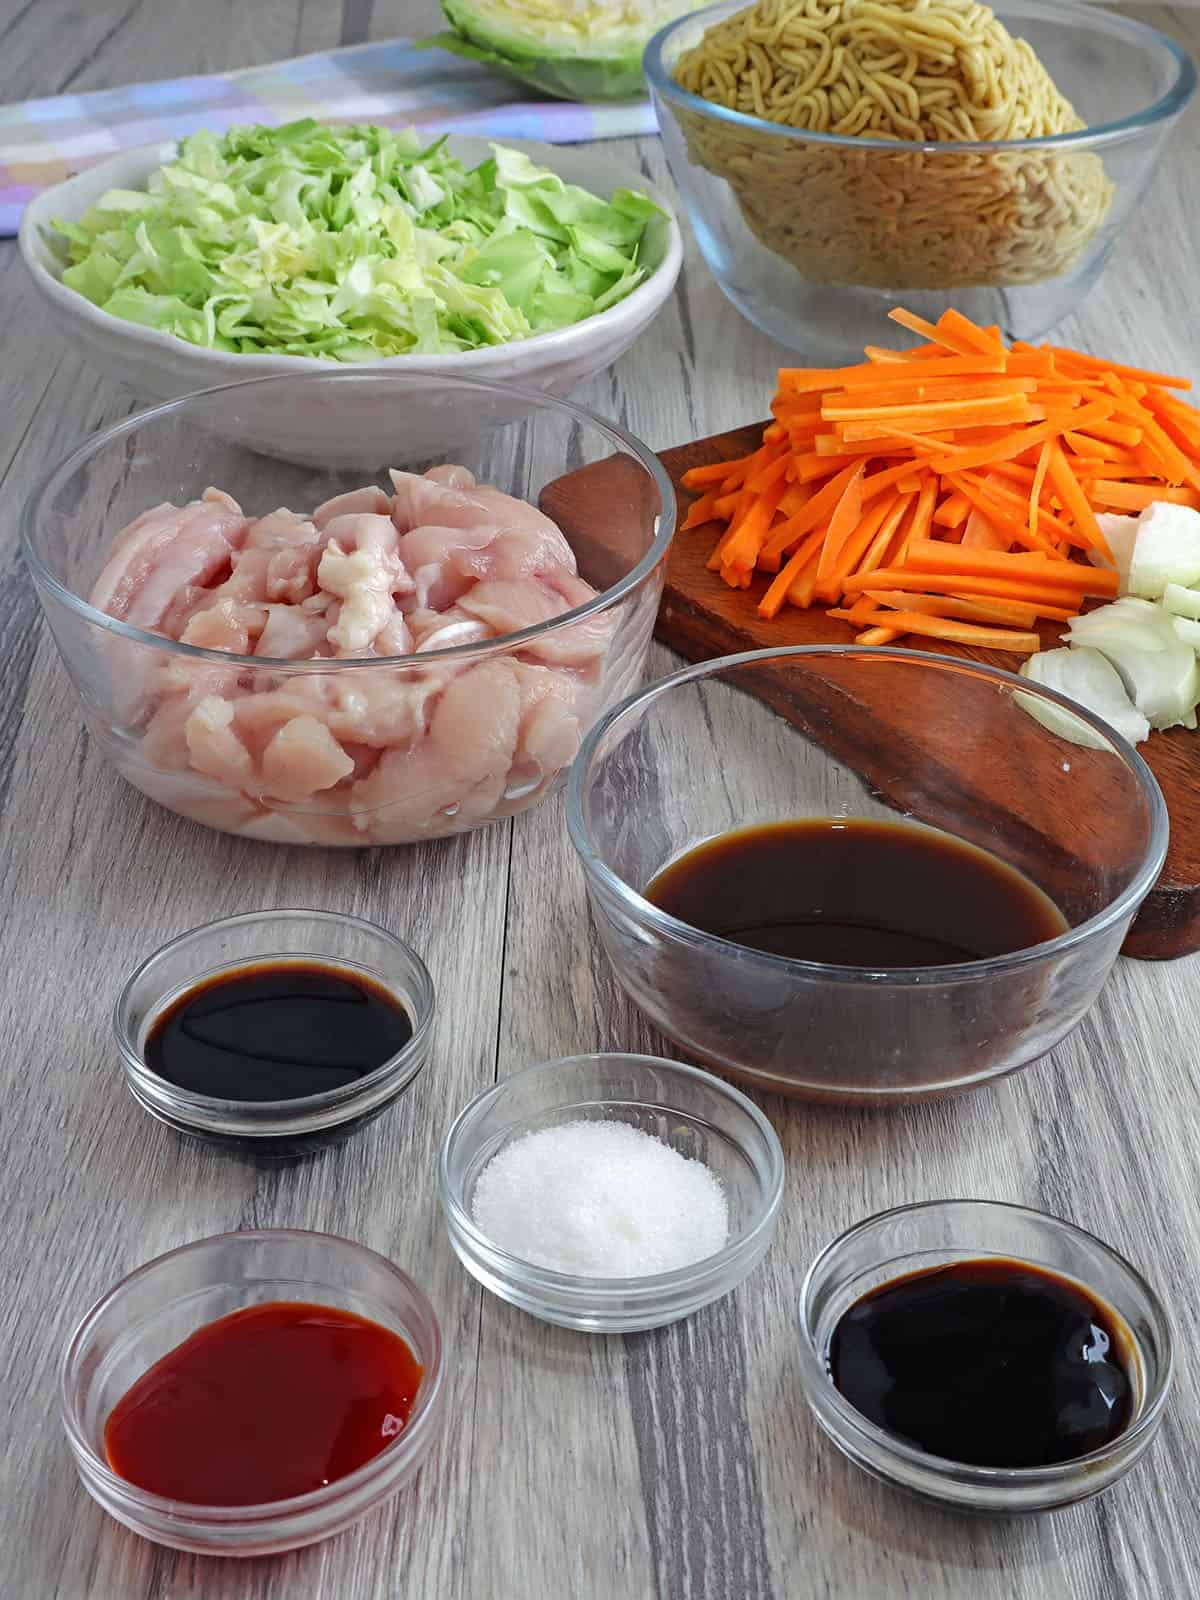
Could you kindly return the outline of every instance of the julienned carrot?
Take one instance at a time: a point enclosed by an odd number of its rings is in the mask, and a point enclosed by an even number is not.
[[[1139,512],[1155,501],[1164,501],[1200,509],[1200,492],[1190,489],[1141,483],[1132,483],[1103,479],[1093,479],[1089,486],[1089,498],[1098,506],[1106,510]]]
[[[1096,549],[1106,561],[1113,562],[1113,556],[1106,539],[1098,524],[1094,513],[1071,470],[1059,440],[1049,440],[1048,474],[1064,506],[1074,519],[1077,530],[1088,538],[1087,548]]]
[[[1004,343],[997,328],[978,326],[951,309],[933,323],[899,309],[893,319],[926,341],[898,351],[867,346],[862,362],[845,368],[783,369],[760,449],[688,472],[683,483],[698,495],[683,525],[691,529],[713,519],[727,526],[708,563],[731,587],[748,588],[757,572],[772,575],[759,604],[763,616],[775,617],[783,607],[841,602],[860,640],[884,643],[909,631],[974,643],[983,632],[1015,649],[1026,648],[1032,618],[1068,619],[1092,597],[1108,598],[1116,591],[1115,573],[1077,560],[1076,551],[1106,551],[1096,513],[1101,507],[1136,512],[1158,498],[1200,508],[1200,414],[1173,393],[1185,380],[1055,347]]]
[[[927,615],[923,613],[881,609],[865,615],[855,615],[856,624],[868,626],[887,626],[902,631],[991,649],[1006,650],[1026,654],[1036,653],[1041,647],[1041,638],[1036,632],[1011,630]]]
[[[898,638],[902,637],[901,633],[894,629],[883,627],[871,627],[856,635],[854,642],[859,645],[879,647],[892,643]]]
[[[1032,630],[1037,620],[1037,613],[1034,607],[1017,602],[983,597],[974,599],[890,590],[864,590],[866,598],[878,606],[886,606],[891,609],[913,611],[971,621],[997,623]]]
[[[861,514],[858,524],[847,536],[823,576],[819,568],[814,592],[816,598],[834,602],[841,593],[845,577],[858,568],[874,539],[901,496],[894,494],[890,498],[881,497]],[[825,539],[825,550],[829,549],[831,539]]]
[[[1063,590],[1043,589],[1025,582],[973,577],[961,574],[922,574],[903,567],[891,567],[852,575],[845,584],[846,597],[850,598],[868,588],[884,585],[902,590],[974,597],[979,596],[1015,600],[1035,608],[1039,616],[1060,617],[1064,611],[1069,617],[1079,613],[1079,601]]]
[[[967,520],[970,512],[970,504],[965,495],[956,491],[945,498],[934,513],[933,520],[936,524],[952,528],[958,527]]]
[[[1119,580],[1115,570],[1022,551],[1015,553],[963,549],[937,541],[913,539],[907,548],[907,564],[915,571],[985,577],[1003,577],[1017,583],[1024,579],[1043,589],[1055,588],[1077,592],[1081,595],[1115,597]]]

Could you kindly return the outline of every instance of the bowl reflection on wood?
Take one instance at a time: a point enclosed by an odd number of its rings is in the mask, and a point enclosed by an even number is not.
[[[620,982],[655,1024],[687,1050],[716,1069],[776,1092],[879,1104],[969,1087],[1028,1064],[1053,1047],[1079,1021],[1098,993],[1136,909],[1162,866],[1168,828],[1161,795],[1142,759],[1114,735],[1103,749],[1082,749],[1043,727],[1021,705],[1029,686],[1009,673],[931,655],[845,646],[767,651],[700,664],[638,693],[603,719],[586,741],[571,775],[567,822],[585,870],[595,925]],[[1019,870],[1061,908],[1069,931],[1030,950],[948,966],[870,972],[768,955],[692,929],[648,903],[642,892],[664,866],[703,839],[748,825],[807,816],[904,819],[940,828]]]

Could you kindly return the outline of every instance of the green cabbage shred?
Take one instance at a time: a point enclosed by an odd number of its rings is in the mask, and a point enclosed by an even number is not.
[[[224,352],[299,355],[354,362],[406,354],[440,354],[498,345],[575,324],[622,300],[647,274],[639,258],[646,226],[661,212],[645,195],[620,188],[606,201],[537,166],[522,152],[493,144],[492,157],[469,171],[450,154],[444,138],[424,146],[416,133],[371,126],[327,126],[307,118],[282,127],[235,127],[222,136],[202,131],[182,141],[175,161],[154,171],[145,191],[111,190],[76,223],[55,219],[53,226],[67,261],[61,281],[112,315]]]

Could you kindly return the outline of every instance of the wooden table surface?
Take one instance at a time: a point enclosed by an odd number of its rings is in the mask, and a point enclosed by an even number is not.
[[[90,747],[14,548],[17,507],[44,466],[94,428],[132,410],[137,401],[77,358],[33,294],[11,242],[0,244],[0,586],[1,1068],[5,1135],[0,1171],[0,1393],[7,1422],[0,1469],[0,1594],[7,1600],[297,1600],[508,1600],[804,1600],[920,1596],[924,1600],[1180,1600],[1200,1590],[1200,1397],[1191,1341],[1200,1317],[1200,1195],[1196,1155],[1200,1108],[1200,963],[1120,964],[1084,1025],[1047,1060],[990,1090],[904,1113],[850,1113],[765,1101],[787,1151],[788,1173],[779,1237],[766,1262],[735,1295],[671,1330],[624,1338],[589,1338],[545,1327],[485,1295],[460,1268],[444,1236],[435,1194],[435,1154],[452,1115],[484,1085],[530,1062],[587,1049],[662,1047],[615,988],[592,933],[558,801],[503,827],[420,848],[340,853],[257,846],[202,830],[157,809],[117,781]],[[57,1420],[56,1372],[66,1336],[91,1301],[136,1265],[180,1243],[236,1227],[322,1228],[360,1240],[398,1261],[429,1291],[449,1347],[449,1428],[414,1487],[345,1535],[294,1555],[239,1564],[177,1555],[142,1541],[106,1518],[79,1486]],[[1183,1341],[1174,1397],[1159,1443],[1138,1471],[1100,1500],[1048,1517],[1009,1522],[963,1518],[910,1502],[858,1473],[818,1433],[800,1396],[794,1309],[803,1272],[819,1247],[858,1218],[898,1203],[954,1194],[1006,1198],[1070,1217],[1132,1255],[1171,1302]],[[133,963],[174,932],[236,910],[290,904],[340,908],[381,920],[423,949],[441,992],[433,1065],[399,1108],[341,1150],[296,1166],[255,1166],[179,1139],[138,1112],[124,1090],[108,1021],[116,991]],[[433,7],[312,0],[4,0],[0,7],[0,101],[220,68],[327,47],[367,24],[377,36],[422,31]],[[640,345],[576,396],[662,448],[761,415],[781,352],[734,314],[691,249],[678,294]],[[1200,328],[1194,293],[1200,105],[1195,105],[1132,238],[1063,340],[1200,377]],[[1200,10],[1142,6],[1137,10],[1200,53]],[[656,140],[612,151],[668,184]]]

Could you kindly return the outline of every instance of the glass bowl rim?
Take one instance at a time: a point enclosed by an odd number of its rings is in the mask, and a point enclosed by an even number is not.
[[[579,1053],[529,1065],[481,1090],[459,1112],[443,1140],[438,1162],[439,1194],[448,1225],[497,1264],[509,1280],[532,1284],[545,1291],[602,1303],[616,1298],[625,1301],[651,1298],[674,1289],[684,1289],[720,1272],[730,1262],[750,1250],[774,1224],[782,1199],[785,1175],[785,1158],[780,1140],[768,1118],[752,1100],[728,1080],[689,1064],[640,1052],[615,1050]],[[451,1150],[463,1137],[468,1126],[507,1086],[577,1064],[609,1060],[668,1069],[674,1074],[717,1090],[732,1104],[750,1117],[765,1146],[768,1168],[765,1199],[750,1225],[716,1252],[687,1265],[662,1272],[632,1277],[597,1277],[567,1273],[535,1264],[500,1247],[475,1224],[449,1175]],[[606,1102],[594,1100],[560,1103],[555,1110]]]
[[[656,454],[628,430],[565,398],[516,384],[414,366],[400,371],[350,368],[270,374],[211,386],[139,410],[89,435],[37,479],[24,501],[19,516],[19,545],[37,588],[48,592],[86,623],[158,651],[238,669],[264,668],[274,673],[325,674],[374,668],[419,668],[435,663],[503,654],[608,609],[636,589],[664,558],[676,532],[677,508],[674,487]],[[579,606],[531,626],[490,639],[407,655],[311,659],[276,658],[245,655],[187,644],[116,619],[92,605],[59,580],[44,562],[38,547],[38,525],[45,502],[75,472],[103,450],[140,427],[153,424],[191,407],[194,402],[266,386],[339,383],[409,384],[418,389],[422,382],[529,402],[534,410],[557,412],[604,435],[623,452],[634,457],[658,489],[660,502],[654,537],[640,560],[618,581]]]
[[[798,1298],[802,1380],[809,1401],[818,1392],[849,1433],[906,1464],[992,1489],[1018,1489],[1063,1481],[1125,1453],[1158,1425],[1172,1386],[1174,1371],[1174,1337],[1171,1318],[1162,1300],[1137,1267],[1111,1245],[1070,1220],[1014,1202],[957,1196],[889,1207],[855,1223],[823,1247],[804,1275]],[[882,1222],[911,1213],[939,1211],[952,1206],[975,1206],[1051,1223],[1055,1232],[1069,1239],[1082,1238],[1130,1275],[1151,1308],[1156,1334],[1163,1353],[1157,1384],[1132,1424],[1108,1443],[1069,1460],[1044,1466],[1004,1469],[959,1461],[923,1451],[872,1422],[846,1399],[830,1380],[807,1313],[815,1279],[830,1260],[863,1233]],[[1087,1287],[1086,1282],[1069,1270],[1062,1274]],[[996,1253],[980,1247],[979,1256]]]
[[[1112,12],[1102,10],[1070,0],[1055,0],[1051,5],[1038,0],[1022,0],[1029,12],[1051,22],[1094,27],[1099,19],[1111,32],[1124,36],[1127,43],[1161,51],[1174,60],[1175,78],[1164,94],[1146,108],[1122,118],[1067,133],[1014,140],[932,141],[879,139],[798,129],[719,105],[680,87],[665,66],[662,54],[670,38],[684,27],[728,9],[729,0],[721,0],[668,22],[647,42],[642,65],[655,97],[734,128],[791,141],[843,149],[898,154],[959,154],[1070,151],[1106,146],[1175,116],[1187,106],[1197,87],[1197,68],[1190,55],[1174,40],[1149,25]]]
[[[412,1277],[380,1252],[344,1236],[309,1229],[273,1228],[225,1232],[193,1240],[154,1257],[124,1276],[89,1307],[69,1338],[59,1367],[60,1416],[73,1452],[87,1463],[88,1472],[108,1491],[135,1502],[142,1511],[219,1526],[278,1522],[335,1504],[349,1492],[363,1488],[401,1458],[410,1458],[438,1412],[445,1381],[444,1346],[440,1324],[431,1302]],[[263,1240],[315,1240],[370,1257],[398,1281],[428,1323],[431,1335],[428,1359],[423,1361],[422,1386],[402,1433],[396,1438],[397,1451],[387,1447],[350,1473],[305,1494],[247,1505],[215,1506],[177,1500],[147,1490],[114,1472],[83,1431],[69,1388],[80,1348],[100,1317],[111,1309],[129,1288],[166,1263],[188,1253],[221,1242],[257,1242]]]
[[[381,1083],[399,1078],[398,1091],[410,1083],[421,1069],[436,1013],[436,989],[424,960],[406,940],[375,922],[349,913],[302,907],[281,907],[234,914],[192,926],[158,946],[135,967],[123,985],[113,1008],[112,1025],[128,1077],[149,1079],[169,1092],[172,1113],[185,1117],[188,1110],[198,1114],[197,1129],[209,1130],[205,1118],[226,1117],[238,1124],[237,1137],[266,1139],[297,1130],[255,1126],[254,1111],[285,1118],[343,1109],[349,1118],[358,1114],[360,1100],[369,1098]],[[199,936],[258,923],[283,925],[299,917],[363,930],[394,945],[413,966],[418,991],[410,1019],[414,1030],[402,1048],[359,1080],[317,1094],[271,1101],[241,1102],[186,1089],[154,1072],[125,1024],[129,999],[134,986],[150,966]],[[280,956],[306,956],[316,963],[343,964],[338,959],[305,952],[279,952]],[[226,963],[214,970],[268,962],[278,958],[267,955]],[[352,963],[370,971],[391,993],[391,985],[368,963]],[[343,1118],[321,1126],[338,1126]]]
[[[1165,802],[1153,773],[1138,752],[1103,720],[1064,695],[1001,668],[933,652],[882,646],[860,646],[852,643],[771,647],[692,663],[674,673],[640,687],[609,709],[586,734],[568,776],[566,806],[568,835],[588,877],[594,878],[636,921],[677,942],[701,950],[714,947],[731,958],[750,960],[779,972],[837,983],[882,984],[904,987],[976,981],[1016,970],[1065,953],[1116,923],[1143,899],[1162,869],[1168,842],[1168,818]],[[1054,938],[1008,954],[937,966],[879,969],[815,962],[759,951],[699,930],[661,910],[628,884],[604,861],[594,846],[584,812],[584,792],[595,751],[608,732],[628,711],[670,694],[673,690],[733,668],[763,661],[825,656],[898,660],[981,677],[1009,690],[1010,697],[1018,693],[1048,700],[1100,734],[1137,783],[1149,810],[1149,834],[1139,868],[1130,882],[1105,908]]]

